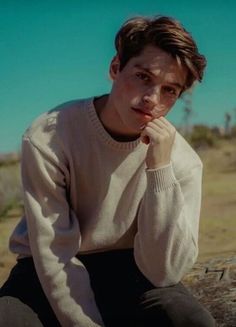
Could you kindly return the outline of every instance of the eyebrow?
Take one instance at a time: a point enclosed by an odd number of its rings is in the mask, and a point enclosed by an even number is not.
[[[154,77],[156,77],[156,75],[151,71],[147,68],[146,68],[139,64],[135,64],[135,66],[133,67],[140,69],[153,76]],[[184,85],[179,84],[181,83],[173,82],[168,82],[168,84],[170,84],[179,88],[182,89],[184,88]]]

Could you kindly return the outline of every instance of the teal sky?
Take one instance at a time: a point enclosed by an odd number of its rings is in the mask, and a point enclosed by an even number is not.
[[[175,0],[112,1],[98,0],[0,0],[0,152],[16,151],[20,149],[21,137],[24,131],[32,121],[40,114],[63,102],[73,99],[98,95],[109,91],[111,84],[108,77],[108,66],[114,53],[113,39],[121,24],[127,19],[135,15],[152,15],[159,14],[172,16],[178,19],[196,40],[200,51],[207,57],[208,64],[203,83],[197,85],[192,97],[194,114],[191,119],[193,123],[202,123],[210,125],[223,125],[225,112],[233,113],[233,109],[236,108],[236,85],[235,81],[236,69],[236,0],[207,0],[203,1]],[[168,118],[175,124],[180,125],[183,118],[183,104],[180,100]]]

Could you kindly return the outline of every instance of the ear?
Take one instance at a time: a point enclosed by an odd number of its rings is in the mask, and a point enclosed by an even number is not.
[[[110,66],[109,73],[112,80],[115,80],[119,72],[120,64],[120,62],[118,56],[116,55],[112,60]]]

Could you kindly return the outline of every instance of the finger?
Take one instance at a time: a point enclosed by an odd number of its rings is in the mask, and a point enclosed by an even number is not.
[[[171,124],[168,120],[163,117],[161,117],[160,122],[164,125],[166,126],[164,127],[168,130],[170,134],[175,134],[176,132],[176,130],[175,126]]]
[[[148,127],[152,128],[157,131],[162,132],[160,133],[166,132],[170,135],[172,135],[174,131],[175,130],[171,127],[164,125],[162,122],[158,121],[152,121],[147,124],[146,128]]]
[[[160,122],[164,124],[166,126],[173,128],[175,128],[174,125],[169,122],[165,117],[162,116],[158,118]]]
[[[169,134],[168,132],[163,130],[161,132],[160,130],[158,131],[150,127],[146,127],[144,131],[142,132],[141,136],[143,139],[147,137],[148,137],[151,142],[154,143],[159,143],[163,140],[169,138]]]
[[[161,116],[161,117],[154,119],[146,124],[142,125],[140,129],[143,130],[146,126],[151,125],[154,123],[155,125],[161,127],[159,128],[164,128],[168,127],[172,128],[176,129],[175,128],[166,118]]]
[[[155,119],[148,123],[148,124],[152,122],[161,127],[161,128],[165,128],[166,130],[166,128],[172,131],[173,130],[176,128],[164,117],[160,117],[160,118]]]
[[[159,140],[163,138],[168,138],[170,137],[170,133],[167,131],[162,129],[162,130],[157,128],[147,127],[144,132],[143,135],[147,135],[150,138],[155,138],[155,140]]]
[[[150,126],[151,127],[161,129],[166,129],[166,125],[162,122],[157,119],[152,121],[151,121],[147,123],[146,127]]]

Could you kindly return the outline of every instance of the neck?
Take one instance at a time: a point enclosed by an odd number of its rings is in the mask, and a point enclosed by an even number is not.
[[[140,136],[139,134],[131,135],[125,134],[120,131],[122,128],[121,126],[120,130],[111,123],[114,121],[119,121],[119,118],[114,117],[114,110],[112,110],[112,104],[111,106],[109,95],[104,95],[102,96],[94,99],[94,106],[98,116],[103,126],[113,139],[119,142],[128,142],[136,140]]]

